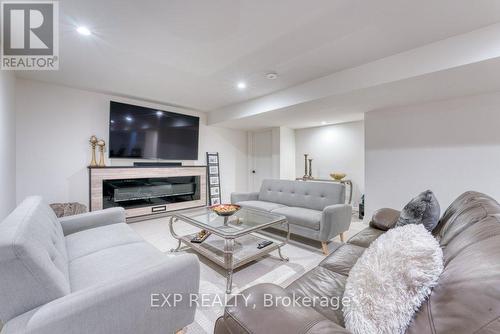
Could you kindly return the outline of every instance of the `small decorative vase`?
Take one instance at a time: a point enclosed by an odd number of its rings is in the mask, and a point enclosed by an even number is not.
[[[97,166],[96,157],[96,145],[98,141],[97,137],[94,135],[93,134],[90,138],[89,142],[90,142],[92,150],[91,154],[91,158],[90,167],[95,167]]]
[[[98,166],[101,167],[105,167],[104,154],[105,141],[101,139],[102,140],[98,140],[97,145],[98,146],[99,146],[100,157]]]

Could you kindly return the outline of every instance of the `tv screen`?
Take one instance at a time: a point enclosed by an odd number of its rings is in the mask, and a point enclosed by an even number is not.
[[[199,117],[190,116],[171,112],[111,101],[110,106],[109,145],[109,158],[133,158],[179,160],[198,160]]]

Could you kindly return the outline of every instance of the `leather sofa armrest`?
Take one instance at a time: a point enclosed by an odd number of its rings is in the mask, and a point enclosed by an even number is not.
[[[237,295],[230,300],[223,316],[217,320],[214,331],[215,334],[239,334],[243,333],[260,334],[265,334],[269,333],[278,334],[321,334],[325,333],[342,334],[348,334],[349,331],[329,320],[309,306],[304,306],[299,303],[287,305],[287,297],[293,302],[293,295],[289,293],[284,289],[279,286],[272,284],[259,284],[248,289]]]
[[[100,210],[76,215],[58,218],[65,236],[70,234],[97,227],[119,223],[126,223],[125,209],[121,208],[110,208],[108,209]]]
[[[400,215],[400,211],[394,209],[388,208],[383,208],[374,212],[372,218],[370,222],[370,226],[381,230],[386,231],[394,227],[398,220]]]
[[[242,193],[234,192],[232,193],[231,194],[231,203],[234,204],[235,204],[242,201],[257,200],[258,200],[259,192]]]

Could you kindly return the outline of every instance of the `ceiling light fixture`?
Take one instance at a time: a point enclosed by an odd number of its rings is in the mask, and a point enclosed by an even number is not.
[[[159,117],[163,116],[163,112],[162,111],[158,111],[157,110],[156,115]]]
[[[322,121],[321,123],[322,125],[326,125],[329,124],[325,121]]]
[[[90,30],[88,28],[84,26],[81,26],[76,29],[79,34],[86,36],[88,36],[92,34]]]
[[[245,82],[238,82],[237,84],[237,88],[241,90],[246,89],[247,86]]]

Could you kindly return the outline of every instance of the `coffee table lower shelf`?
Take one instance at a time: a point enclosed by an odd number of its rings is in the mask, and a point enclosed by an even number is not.
[[[285,243],[275,240],[272,238],[251,234],[243,236],[234,240],[234,247],[232,257],[232,266],[225,261],[224,253],[225,239],[213,234],[211,234],[203,243],[192,243],[191,240],[196,236],[196,233],[180,237],[180,242],[208,258],[225,269],[235,269],[259,258],[285,245]],[[267,240],[272,241],[272,244],[261,249],[256,248],[258,244]]]

